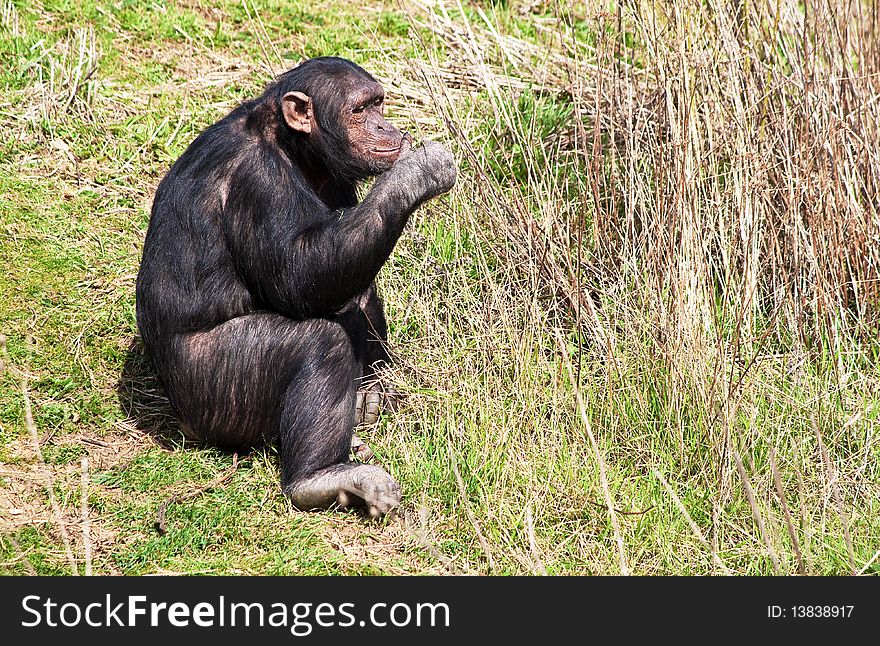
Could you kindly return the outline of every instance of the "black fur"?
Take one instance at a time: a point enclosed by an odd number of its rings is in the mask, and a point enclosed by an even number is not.
[[[353,95],[377,82],[361,68],[344,59],[322,58],[309,61],[279,77],[261,97],[244,103],[199,135],[161,181],[155,197],[136,287],[137,321],[147,352],[187,435],[229,448],[278,441],[285,491],[334,465],[347,463],[358,379],[388,357],[383,346],[387,324],[373,283],[413,211],[426,200],[451,188],[456,176],[450,155],[436,143],[401,155],[393,167],[378,178],[362,203],[356,204],[356,182],[376,173],[370,164],[354,156],[343,118]],[[292,130],[284,120],[280,99],[293,90],[311,96],[319,130],[309,135]]]

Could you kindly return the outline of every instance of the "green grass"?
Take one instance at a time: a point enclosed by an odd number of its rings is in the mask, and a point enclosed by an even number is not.
[[[876,205],[827,174],[876,188],[879,175],[867,151],[880,137],[871,118],[843,133],[833,128],[837,108],[824,59],[801,57],[788,25],[777,42],[789,44],[755,69],[729,66],[710,12],[655,16],[669,31],[652,34],[648,18],[624,12],[618,17],[546,3],[466,3],[465,11],[403,13],[398,4],[263,0],[204,2],[6,1],[0,16],[0,331],[6,338],[5,371],[0,371],[0,573],[67,574],[72,570],[59,527],[65,526],[78,572],[86,565],[81,512],[83,457],[88,459],[89,544],[95,573],[398,574],[402,573],[583,574],[765,574],[880,572],[880,423],[877,263],[879,250],[862,232],[878,221]],[[362,435],[403,488],[401,515],[374,524],[353,513],[304,514],[294,511],[279,490],[277,455],[269,448],[234,457],[183,441],[136,347],[134,282],[153,192],[163,174],[197,134],[298,59],[321,55],[345,55],[385,83],[391,119],[420,139],[441,139],[456,153],[460,175],[454,192],[419,209],[380,277],[397,363],[390,376],[406,396],[402,408]],[[810,131],[783,126],[800,120],[796,84],[780,81],[805,67],[817,78]],[[25,423],[25,397],[31,404],[42,460]],[[807,195],[813,208],[800,211],[781,200],[784,195]],[[693,60],[679,58],[675,30],[683,27]],[[810,165],[827,144],[838,167]],[[860,109],[870,117],[879,109],[862,86]],[[56,518],[47,494],[46,472],[62,515]],[[739,108],[729,92],[767,110]],[[676,108],[691,105],[686,129]],[[164,503],[166,532],[155,526]],[[750,231],[749,212],[762,224]]]

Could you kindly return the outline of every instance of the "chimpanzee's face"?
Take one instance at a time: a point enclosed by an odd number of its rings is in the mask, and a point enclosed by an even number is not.
[[[283,95],[282,108],[284,119],[290,128],[307,136],[311,149],[322,158],[324,164],[335,176],[358,180],[383,173],[391,168],[399,157],[409,149],[410,137],[397,129],[384,118],[384,91],[381,85],[367,73],[350,63],[317,61],[308,67],[310,73],[300,86],[302,90],[290,91]]]
[[[377,82],[360,84],[347,98],[342,107],[339,124],[345,129],[353,160],[372,176],[389,170],[401,153],[405,135],[387,121],[384,117],[384,90]]]

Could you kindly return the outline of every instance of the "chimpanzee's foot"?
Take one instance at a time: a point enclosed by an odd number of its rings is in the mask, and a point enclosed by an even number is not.
[[[382,383],[379,379],[364,385],[357,393],[355,412],[355,427],[375,425],[378,421],[380,414],[383,410],[396,411],[399,406],[400,395],[392,385]]]
[[[295,507],[301,510],[324,509],[337,502],[340,507],[365,506],[371,516],[376,517],[387,513],[401,501],[400,487],[389,474],[378,466],[353,463],[334,465],[296,482],[286,488],[286,492],[290,497]]]
[[[357,391],[355,410],[355,427],[366,426],[373,426],[378,422],[379,416],[382,406],[382,393],[371,385],[366,389]]]
[[[399,486],[393,478],[380,467],[369,465],[358,465],[362,468],[354,473],[354,480],[352,485],[339,491],[338,500],[340,507],[356,507],[365,506],[372,517],[376,517],[386,514],[399,504],[401,500],[401,495]]]
[[[398,409],[401,396],[397,390],[390,384],[384,384],[381,379],[376,379],[364,385],[363,389],[357,392],[355,411],[355,427],[369,427],[377,424],[381,412],[385,410],[394,411]],[[353,435],[351,445],[353,457],[362,462],[371,462],[374,457],[374,453],[366,443],[356,435]]]
[[[353,433],[351,444],[351,451],[354,458],[362,462],[367,463],[371,462],[374,458],[374,454],[370,447],[357,435]]]

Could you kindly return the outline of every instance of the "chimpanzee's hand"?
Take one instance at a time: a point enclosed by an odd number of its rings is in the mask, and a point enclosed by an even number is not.
[[[404,132],[402,136],[401,144],[399,153],[396,161],[399,161],[405,157],[410,154],[412,148],[413,142],[412,136],[408,132]]]
[[[410,151],[402,152],[394,166],[393,171],[405,185],[409,187],[416,195],[416,199],[421,202],[447,192],[455,185],[457,170],[454,158],[450,152],[440,143],[428,141],[419,148]]]

